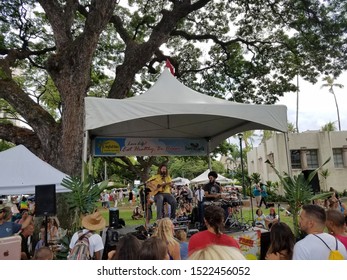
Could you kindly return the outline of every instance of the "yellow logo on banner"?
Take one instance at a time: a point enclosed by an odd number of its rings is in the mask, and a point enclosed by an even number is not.
[[[120,152],[120,147],[119,143],[113,140],[107,140],[101,144],[101,152],[104,153],[113,153],[115,154]]]

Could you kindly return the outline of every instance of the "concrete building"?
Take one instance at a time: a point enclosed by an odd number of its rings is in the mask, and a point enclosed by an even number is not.
[[[248,170],[248,174],[256,173],[260,173],[263,181],[269,180],[275,182],[279,180],[273,169],[269,165],[264,162],[268,159],[274,163],[275,167],[281,172],[286,172],[293,175],[299,174],[303,171],[308,173],[318,167],[330,157],[332,158],[321,170],[327,169],[330,175],[325,178],[318,171],[318,186],[322,191],[326,191],[331,187],[340,192],[347,190],[347,131],[322,132],[320,131],[308,131],[301,133],[288,133],[288,150],[287,150],[283,133],[277,133],[270,139],[262,143],[247,154]]]

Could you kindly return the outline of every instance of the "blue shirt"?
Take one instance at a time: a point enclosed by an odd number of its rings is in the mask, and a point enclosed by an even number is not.
[[[188,242],[180,242],[180,252],[181,260],[187,260],[188,256]]]

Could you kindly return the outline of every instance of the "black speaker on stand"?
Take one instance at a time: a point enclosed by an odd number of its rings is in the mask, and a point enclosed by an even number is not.
[[[44,216],[45,218],[45,244],[47,247],[48,243],[48,216],[52,216],[56,215],[56,187],[53,183],[52,185],[39,185],[35,186],[35,216]]]
[[[117,208],[109,208],[109,227],[111,227],[117,229],[119,228],[119,209]]]
[[[103,255],[101,259],[107,260],[108,256],[108,254],[111,250],[115,250],[119,238],[119,234],[117,230],[119,227],[119,209],[117,208],[109,208],[109,226],[106,232],[106,236]]]

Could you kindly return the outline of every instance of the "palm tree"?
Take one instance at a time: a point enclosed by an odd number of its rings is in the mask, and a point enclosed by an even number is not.
[[[263,133],[261,141],[262,143],[266,143],[264,142],[268,140],[276,133],[273,131],[267,130],[263,130]]]
[[[341,84],[334,83],[335,81],[333,77],[327,76],[322,80],[327,82],[321,86],[321,88],[326,87],[330,88],[329,89],[329,92],[333,94],[336,106],[337,112],[338,121],[339,131],[341,131],[341,127],[339,111],[338,105],[337,101],[336,96],[333,89],[335,87],[341,88],[345,87]]]
[[[297,128],[295,128],[294,124],[289,122],[288,125],[288,132],[291,133],[297,133],[298,132]]]
[[[252,149],[253,147],[254,137],[257,136],[254,130],[248,130],[250,131],[246,131],[242,132],[242,139],[244,143],[245,148],[245,151],[248,151]],[[238,138],[238,135],[235,135],[232,137],[237,138]]]
[[[299,119],[298,121],[299,113],[299,94],[300,90],[299,83],[299,74],[296,75],[297,81],[297,90],[296,95],[297,93],[296,108],[296,128],[295,130],[298,134],[299,132]]]
[[[328,123],[321,127],[321,131],[329,132],[334,131],[336,131],[336,127],[335,122],[328,122]]]

